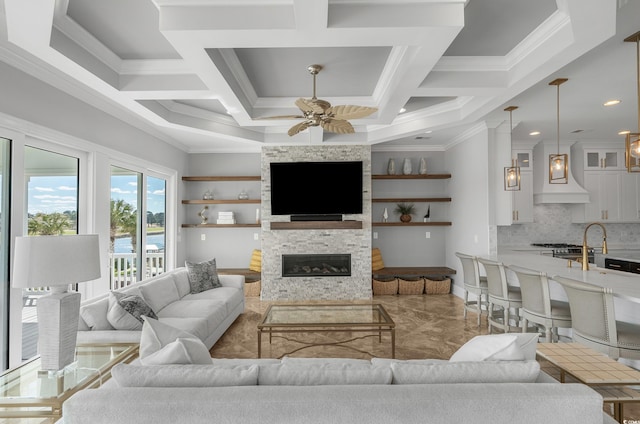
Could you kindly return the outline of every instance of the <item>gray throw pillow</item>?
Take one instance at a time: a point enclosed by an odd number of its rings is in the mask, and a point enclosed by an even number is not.
[[[215,288],[222,287],[218,277],[215,258],[209,261],[198,263],[194,263],[187,261],[185,263],[188,273],[189,282],[191,289],[191,295]]]
[[[143,315],[157,319],[158,317],[148,304],[144,300],[141,296],[113,291],[111,293],[113,294],[119,306],[121,306],[126,312],[130,314],[142,324],[144,321],[142,317]]]

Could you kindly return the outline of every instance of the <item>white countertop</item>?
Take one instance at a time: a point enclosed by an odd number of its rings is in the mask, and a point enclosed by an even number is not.
[[[590,271],[582,271],[580,263],[574,262],[571,268],[568,267],[568,261],[565,259],[557,258],[531,253],[505,252],[489,259],[500,261],[507,266],[512,265],[539,271],[544,272],[551,278],[558,276],[569,278],[595,285],[612,289],[615,296],[627,299],[640,304],[640,275],[617,271],[598,267],[594,264],[590,264]]]

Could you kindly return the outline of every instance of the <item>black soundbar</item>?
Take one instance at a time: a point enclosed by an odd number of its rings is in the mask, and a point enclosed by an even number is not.
[[[291,222],[308,221],[342,221],[342,214],[328,214],[310,215],[304,214],[306,215],[291,215]]]

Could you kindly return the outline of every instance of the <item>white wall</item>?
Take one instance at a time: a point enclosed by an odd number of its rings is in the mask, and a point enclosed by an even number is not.
[[[452,175],[449,185],[449,189],[452,199],[450,210],[450,217],[453,224],[447,235],[446,252],[446,266],[457,269],[457,276],[454,276],[454,293],[462,297],[462,268],[454,252],[458,251],[475,255],[487,255],[490,249],[489,224],[489,193],[488,189],[489,179],[488,141],[489,137],[488,129],[483,125],[478,125],[464,136],[452,147],[447,150],[445,156],[445,162]]]

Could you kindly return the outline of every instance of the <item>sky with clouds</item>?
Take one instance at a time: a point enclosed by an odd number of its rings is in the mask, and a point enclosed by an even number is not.
[[[31,176],[28,185],[28,213],[33,214],[40,212],[45,213],[62,212],[77,209],[77,178],[73,176]],[[128,175],[117,176],[113,175],[111,181],[111,199],[121,199],[135,206],[138,192],[136,180],[136,176]],[[157,178],[147,177],[147,210],[156,213],[165,211],[165,181]]]

